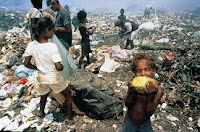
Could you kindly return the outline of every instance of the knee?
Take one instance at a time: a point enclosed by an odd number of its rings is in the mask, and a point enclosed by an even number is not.
[[[62,90],[62,94],[66,96],[71,96],[71,92],[72,93],[70,88],[67,87],[63,92]]]

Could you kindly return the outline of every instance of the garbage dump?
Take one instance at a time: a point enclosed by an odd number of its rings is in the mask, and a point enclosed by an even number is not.
[[[48,97],[45,111],[46,115],[44,118],[40,118],[35,114],[39,109],[39,103],[40,99],[35,90],[37,83],[37,71],[26,68],[23,64],[23,53],[31,39],[29,33],[25,27],[26,24],[16,25],[9,20],[15,20],[19,23],[22,22],[16,18],[24,18],[17,13],[11,13],[1,9],[0,12],[8,17],[1,24],[0,40],[0,87],[0,131],[7,131],[78,131],[117,132],[121,130],[124,114],[127,110],[124,101],[128,88],[128,84],[134,76],[130,62],[134,54],[143,51],[149,51],[155,55],[158,69],[156,76],[160,86],[164,91],[165,94],[156,111],[151,117],[152,125],[155,132],[166,131],[179,131],[183,132],[194,131],[196,132],[200,130],[200,70],[200,16],[196,15],[191,23],[187,15],[183,13],[174,13],[158,14],[154,17],[149,19],[143,18],[138,15],[133,15],[127,16],[132,20],[140,24],[139,31],[134,40],[134,49],[124,49],[125,45],[124,39],[119,37],[118,31],[114,26],[114,21],[117,17],[115,13],[93,14],[88,14],[89,26],[93,26],[98,27],[91,38],[91,64],[86,66],[85,69],[78,70],[70,77],[73,93],[73,99],[79,109],[86,113],[84,116],[74,115],[75,123],[64,123],[65,117],[60,106],[51,95]],[[78,31],[73,33],[73,45],[70,52],[74,60],[78,61],[81,51],[80,41],[81,37]]]

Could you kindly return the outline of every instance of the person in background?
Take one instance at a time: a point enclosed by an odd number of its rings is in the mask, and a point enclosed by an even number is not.
[[[48,42],[48,39],[52,38],[55,32],[55,26],[52,20],[48,17],[40,17],[35,27],[36,28],[36,32],[35,34],[36,40],[33,41],[29,43],[26,49],[24,54],[25,58],[24,65],[29,68],[32,69],[38,70],[39,75],[38,76],[39,86],[36,90],[40,96],[40,111],[39,115],[42,117],[46,116],[44,111],[48,95],[51,91],[56,94],[62,93],[63,96],[64,94],[65,101],[64,99],[63,107],[66,111],[66,116],[67,120],[71,120],[72,118],[72,101],[70,85],[69,84],[70,82],[62,77],[60,71],[62,71],[64,67],[61,63],[62,60],[57,48],[56,44],[52,43],[53,42]],[[32,57],[35,61],[35,65],[34,66],[31,62]]]
[[[150,7],[146,7],[144,13],[144,17],[149,19],[151,14],[153,14],[151,13],[155,14],[155,12],[153,8],[152,7],[151,5]]]
[[[74,32],[76,32],[78,28],[79,24],[79,22],[77,16],[74,16],[72,19],[72,24],[74,27]]]
[[[126,16],[124,14],[124,9],[120,9],[120,16],[119,14],[118,19],[121,21],[119,22],[125,23],[126,19]]]
[[[46,3],[47,7],[43,12],[43,16],[45,16],[50,17],[54,22],[55,16],[55,14],[51,8],[51,0],[46,0]]]
[[[57,11],[57,14],[55,19],[56,31],[55,33],[56,35],[63,44],[68,51],[69,49],[72,45],[72,33],[71,20],[69,12],[63,8],[60,4],[58,0],[52,0],[51,3],[51,8],[53,11]]]
[[[87,28],[86,25],[87,21],[86,16],[87,18],[87,13],[83,10],[82,10],[77,13],[77,17],[79,22],[79,30],[82,37],[81,41],[82,51],[81,58],[80,56],[79,63],[80,68],[81,66],[84,58],[86,55],[87,60],[87,64],[90,64],[89,58],[89,54],[91,50],[90,47],[90,41],[89,36],[93,34],[96,28],[94,27]]]
[[[138,24],[135,23],[129,20],[125,20],[124,22],[119,19],[115,21],[115,28],[116,26],[121,28],[120,33],[119,32],[121,39],[123,36],[126,40],[126,44],[125,49],[127,49],[129,45],[130,45],[130,46],[132,50],[134,46],[133,41],[134,37],[136,36],[138,31],[138,26],[139,28]]]
[[[31,40],[35,40],[35,26],[39,18],[42,17],[42,13],[41,13],[40,9],[42,9],[42,1],[44,0],[31,0],[31,2],[33,6],[29,12],[29,16],[28,19],[29,17],[28,23],[29,21],[29,26],[31,38]]]
[[[131,82],[128,86],[128,91],[127,95],[125,99],[125,104],[128,108],[127,114],[126,115],[124,119],[123,127],[122,128],[122,132],[153,132],[153,130],[151,125],[150,118],[155,111],[163,95],[163,90],[157,86],[153,85],[150,81],[148,86],[147,84],[147,92],[146,90],[144,94],[138,93],[135,87],[131,86]],[[150,53],[140,52],[142,53],[139,53],[134,56],[132,64],[134,73],[136,77],[142,76],[146,76],[151,78],[155,78],[154,77],[156,70],[156,66],[154,58]]]

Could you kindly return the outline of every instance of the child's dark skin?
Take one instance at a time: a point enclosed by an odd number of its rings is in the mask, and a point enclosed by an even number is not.
[[[61,92],[64,95],[65,99],[65,103],[63,104],[63,108],[64,107],[66,111],[67,119],[70,120],[72,119],[72,101],[71,92],[70,88],[67,88]],[[40,44],[44,43],[44,44],[48,42],[48,39],[53,37],[55,30],[55,28],[53,28],[48,31],[46,31],[42,32],[39,36],[38,41]],[[48,95],[48,92],[46,95],[42,95],[40,101],[40,113],[41,117],[44,117],[45,115],[44,109],[45,107]],[[37,70],[37,67],[33,65],[30,63],[31,61],[32,56],[27,56],[29,57],[25,57],[24,65],[29,68]],[[57,71],[62,71],[63,69],[63,65],[59,62],[58,62],[54,64]]]
[[[154,86],[150,81],[149,84],[147,87],[147,89],[146,94],[139,94],[136,90],[136,89],[130,86],[129,87],[127,96],[125,100],[125,103],[128,108],[128,113],[130,116],[133,122],[134,122],[137,124],[141,124],[150,119],[150,116],[155,112],[157,105],[158,105],[163,94],[163,90],[156,86]],[[137,62],[135,72],[136,77],[139,76],[147,76],[153,78],[153,77],[155,73],[154,69],[149,64],[147,59],[142,59]]]

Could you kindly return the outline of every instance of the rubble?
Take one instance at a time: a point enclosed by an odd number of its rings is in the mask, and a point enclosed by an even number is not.
[[[118,32],[113,26],[113,21],[117,18],[117,14],[111,14],[107,13],[102,16],[102,14],[89,14],[88,19],[90,26],[94,26],[98,27],[92,38],[91,46],[92,50],[91,57],[91,64],[85,67],[84,71],[78,70],[71,78],[74,94],[74,100],[79,108],[84,110],[87,114],[83,116],[74,115],[75,123],[64,123],[65,117],[58,103],[49,95],[45,111],[46,115],[43,120],[36,116],[38,109],[39,97],[34,90],[37,84],[37,72],[33,70],[25,69],[22,64],[23,60],[23,54],[27,44],[30,42],[30,36],[25,27],[17,28],[10,24],[6,25],[13,27],[6,32],[0,32],[0,39],[1,54],[0,59],[0,87],[0,122],[1,120],[0,130],[6,131],[99,131],[120,131],[124,114],[127,110],[124,105],[123,100],[126,95],[128,89],[127,85],[131,80],[134,75],[131,68],[130,61],[133,54],[142,51],[149,51],[155,55],[158,66],[157,78],[160,82],[160,86],[164,89],[165,96],[163,98],[161,103],[151,119],[155,132],[166,131],[181,131],[185,132],[192,131],[200,131],[200,117],[199,113],[200,107],[200,52],[200,39],[199,35],[200,27],[200,17],[197,15],[190,24],[190,19],[184,14],[180,13],[157,14],[159,15],[149,21],[136,15],[127,17],[140,24],[140,30],[134,41],[134,49],[124,49],[124,39],[118,37]],[[77,60],[80,54],[81,48],[79,44],[81,38],[79,32],[75,32],[73,38],[74,45],[70,51],[74,59]],[[16,15],[9,15],[12,19]]]

